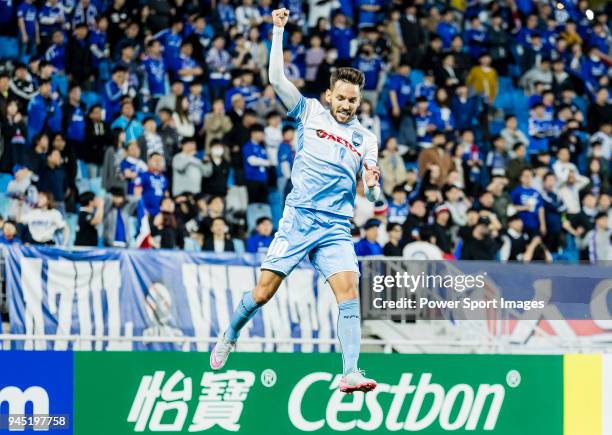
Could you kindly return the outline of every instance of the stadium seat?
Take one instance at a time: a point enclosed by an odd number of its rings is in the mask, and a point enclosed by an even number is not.
[[[240,255],[244,254],[246,252],[245,243],[242,239],[232,239],[234,247],[235,252]]]
[[[90,108],[94,105],[100,103],[100,99],[99,95],[95,92],[87,91],[83,91],[81,97],[82,102],[85,104],[87,110],[89,111]]]
[[[412,86],[416,86],[418,84],[422,83],[424,78],[424,72],[420,70],[416,69],[414,69],[410,72],[409,77],[411,81],[412,85]]]
[[[2,218],[6,218],[7,216],[8,209],[10,200],[4,192],[0,192],[0,215]]]
[[[260,203],[253,203],[248,206],[246,211],[247,221],[247,232],[250,233],[255,229],[256,223],[257,220],[262,217],[266,217],[271,218],[272,214],[271,208],[268,204]]]
[[[4,36],[0,36],[0,60],[9,59],[14,59],[18,57],[19,51],[19,47],[17,38],[13,37]]]

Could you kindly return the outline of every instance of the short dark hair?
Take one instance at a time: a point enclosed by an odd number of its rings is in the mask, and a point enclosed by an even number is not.
[[[332,73],[330,79],[330,89],[333,89],[337,81],[344,81],[349,83],[354,84],[359,86],[360,92],[363,88],[365,83],[365,78],[364,74],[360,70],[350,67],[341,67],[335,69]]]
[[[256,221],[256,226],[258,226],[262,223],[266,221],[272,222],[271,218],[267,216],[265,216],[258,218]]]
[[[257,123],[256,123],[251,126],[249,131],[250,133],[259,132],[264,132],[264,128],[261,124]]]
[[[79,196],[79,203],[81,207],[85,207],[88,206],[91,201],[95,199],[95,195],[94,193],[90,191],[86,191]]]

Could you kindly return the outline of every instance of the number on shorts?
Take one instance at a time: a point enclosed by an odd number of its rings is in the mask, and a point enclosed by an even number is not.
[[[278,256],[283,256],[288,248],[288,241],[284,239],[279,238],[277,233],[274,238],[269,247],[268,252],[269,255]]]

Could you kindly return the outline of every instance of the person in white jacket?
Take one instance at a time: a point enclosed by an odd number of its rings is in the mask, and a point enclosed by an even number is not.
[[[177,133],[181,139],[186,138],[192,138],[195,134],[195,127],[193,123],[189,118],[188,113],[189,106],[189,102],[186,96],[178,96],[176,99],[176,104],[175,109],[172,116],[175,128]]]
[[[212,166],[203,164],[205,163],[196,157],[196,142],[191,138],[184,138],[181,142],[181,151],[174,156],[172,160],[172,169],[173,173],[172,184],[172,192],[173,196],[177,196],[187,192],[194,194],[200,194],[202,178],[210,176],[212,172]]]

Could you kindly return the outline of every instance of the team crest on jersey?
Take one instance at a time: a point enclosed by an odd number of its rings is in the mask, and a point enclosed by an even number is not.
[[[353,145],[357,148],[361,146],[363,142],[363,136],[360,132],[356,131],[353,131],[352,138]]]

